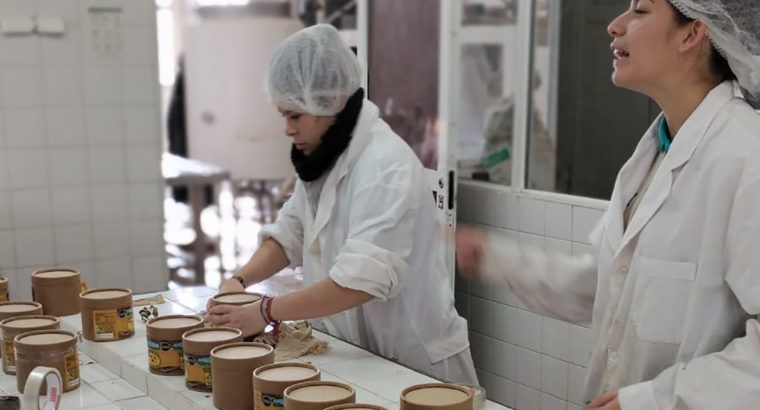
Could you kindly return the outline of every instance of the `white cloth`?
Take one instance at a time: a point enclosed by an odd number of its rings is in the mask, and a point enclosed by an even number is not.
[[[292,196],[282,209],[275,224],[262,228],[262,237],[272,237],[283,246],[292,266],[303,266],[304,281],[307,286],[328,278],[341,286],[366,292],[375,298],[361,306],[313,322],[315,326],[344,340],[364,347],[416,369],[425,370],[464,351],[469,356],[466,321],[456,313],[449,275],[440,256],[442,246],[430,186],[423,167],[408,145],[379,118],[377,106],[364,99],[362,110],[349,147],[339,158],[324,182],[315,218],[309,209],[304,184],[299,179]],[[444,366],[445,372],[434,376],[450,381],[474,383],[478,380],[454,380],[450,376],[474,374],[473,369],[454,369]]]
[[[618,175],[609,207],[590,238],[598,251],[596,264],[590,255],[582,260],[519,250],[493,241],[481,268],[488,277],[502,277],[534,310],[567,320],[592,323],[594,345],[588,371],[584,401],[606,391],[618,391],[622,410],[685,409],[699,410],[759,408],[760,402],[760,255],[757,246],[760,230],[760,116],[742,99],[733,97],[732,83],[726,82],[714,88],[684,123],[627,228],[623,230],[623,210],[649,170],[657,148],[656,119]]]

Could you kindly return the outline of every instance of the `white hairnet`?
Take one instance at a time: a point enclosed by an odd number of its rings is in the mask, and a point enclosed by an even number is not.
[[[735,75],[746,99],[755,109],[760,108],[760,0],[669,0],[673,5],[686,16],[704,22],[708,28],[708,35],[715,48],[724,56]]]
[[[336,29],[332,25],[318,24],[301,30],[286,39],[275,52],[270,62],[268,72],[268,91],[273,104],[283,109],[315,115],[335,115],[340,111],[342,102],[356,92],[361,82],[361,68],[358,60],[350,48],[344,43]]]

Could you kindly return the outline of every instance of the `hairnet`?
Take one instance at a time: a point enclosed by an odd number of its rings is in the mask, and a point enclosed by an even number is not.
[[[708,29],[708,36],[715,47],[726,59],[729,65],[736,76],[743,93],[748,102],[755,108],[760,108],[760,1],[756,0],[669,0],[673,5],[686,16],[693,19],[697,19],[705,23]]]
[[[268,70],[268,91],[273,104],[283,109],[315,115],[334,115],[340,111],[342,101],[354,94],[361,84],[361,68],[358,60],[350,48],[344,43],[336,29],[332,25],[318,24],[301,30],[287,38],[275,52],[270,62]]]

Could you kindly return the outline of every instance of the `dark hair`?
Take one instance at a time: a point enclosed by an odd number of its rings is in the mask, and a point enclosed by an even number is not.
[[[711,43],[710,69],[716,74],[720,76],[723,81],[728,80],[735,80],[736,76],[730,67],[727,61]],[[675,21],[679,26],[683,26],[694,21],[694,19],[688,17],[671,4],[671,7],[675,14]]]

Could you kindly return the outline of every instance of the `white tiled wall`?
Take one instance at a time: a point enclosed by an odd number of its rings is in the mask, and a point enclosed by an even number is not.
[[[64,17],[66,28],[64,36],[47,36],[36,34],[10,36],[0,33],[0,274],[10,277],[12,298],[30,298],[29,274],[36,269],[53,265],[77,267],[91,286],[126,286],[140,292],[164,289],[169,275],[163,262],[163,240],[162,181],[160,171],[161,133],[154,0],[1,0],[0,18],[42,15]],[[96,26],[93,7],[119,9],[119,20],[113,32],[115,51],[107,54],[96,52],[94,47]]]
[[[589,328],[564,322],[528,311],[515,294],[507,288],[456,278],[456,302],[459,313],[469,320],[471,349],[481,384],[486,388],[490,399],[519,410],[573,410],[582,408],[582,394],[585,370],[590,353],[591,338]],[[489,188],[483,185],[461,182],[459,186],[458,207],[458,220],[498,233],[526,245],[566,255],[578,255],[593,251],[588,242],[588,235],[602,214],[603,210],[540,199]]]

